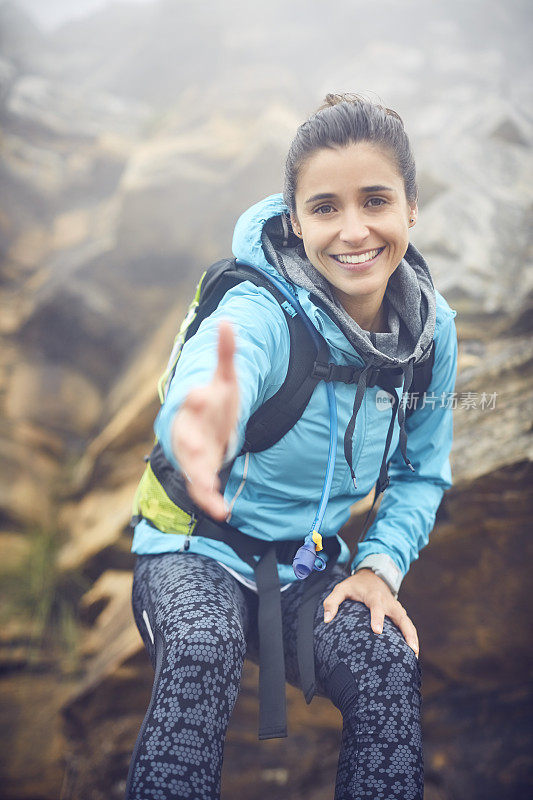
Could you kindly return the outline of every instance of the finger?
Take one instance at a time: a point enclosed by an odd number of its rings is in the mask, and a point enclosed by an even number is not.
[[[232,381],[236,379],[233,359],[235,352],[235,340],[232,327],[230,323],[224,320],[219,323],[218,354],[218,363],[216,373],[216,377],[225,381]]]
[[[417,631],[413,623],[402,606],[398,603],[396,603],[390,613],[387,614],[398,627],[403,635],[407,643],[413,650],[418,658],[419,650],[419,643]]]
[[[196,492],[205,492],[210,493],[219,491],[220,486],[220,481],[218,476],[214,470],[207,468],[203,459],[193,459],[188,463],[187,475],[190,487]]]
[[[371,626],[373,631],[377,634],[381,634],[383,630],[384,618],[385,614],[383,606],[377,603],[369,606],[371,614]]]
[[[196,504],[204,510],[211,518],[222,521],[227,517],[228,510],[222,495],[218,493],[204,493],[195,500]]]
[[[215,479],[210,484],[204,480],[189,483],[186,488],[194,502],[203,510],[213,518],[223,520],[227,515],[227,507],[223,495],[217,490],[219,486],[219,480],[215,475]]]
[[[342,589],[342,584],[338,584],[326,598],[323,602],[324,612],[324,622],[328,623],[336,616],[339,606],[347,597],[346,592]]]

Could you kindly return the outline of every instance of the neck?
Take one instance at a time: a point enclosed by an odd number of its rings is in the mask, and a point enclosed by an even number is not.
[[[383,294],[378,298],[371,296],[367,298],[355,298],[344,295],[342,296],[338,295],[339,300],[347,312],[358,325],[364,330],[371,332],[388,332],[386,313],[386,302]]]

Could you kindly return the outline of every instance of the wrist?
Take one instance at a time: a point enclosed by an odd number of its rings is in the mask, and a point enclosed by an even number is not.
[[[364,567],[359,569],[357,568],[353,569],[351,573],[352,577],[356,576],[362,573],[368,573],[374,576],[379,579],[379,582],[384,583],[387,588],[396,600],[398,597],[398,593],[394,592],[392,588],[382,575],[378,574],[378,571],[370,568],[371,567]]]
[[[369,569],[384,581],[395,598],[397,599],[399,590],[403,577],[402,572],[390,556],[384,553],[371,554],[362,559],[352,570],[351,574],[354,575],[359,571],[365,569]]]

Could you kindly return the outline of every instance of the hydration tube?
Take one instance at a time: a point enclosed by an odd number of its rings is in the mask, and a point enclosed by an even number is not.
[[[305,538],[304,543],[297,552],[293,561],[293,568],[297,579],[304,579],[314,570],[321,571],[325,569],[328,556],[324,553],[320,556],[316,554],[323,549],[320,531],[331,490],[336,457],[338,430],[336,401],[334,388],[331,382],[326,382],[330,421],[330,435],[328,461],[320,501],[311,530]],[[312,337],[318,349],[320,345],[319,335],[293,292],[284,285],[282,281],[271,275],[260,267],[238,260],[238,262],[257,270],[275,286],[286,298],[299,314]]]

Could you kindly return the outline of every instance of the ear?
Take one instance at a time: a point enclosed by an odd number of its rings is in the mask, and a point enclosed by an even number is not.
[[[418,205],[415,201],[415,203],[409,206],[409,221],[408,226],[413,227],[416,223],[418,215]]]
[[[302,238],[302,236],[300,224],[296,215],[294,212],[291,212],[290,217],[292,227],[294,234],[300,238]]]

